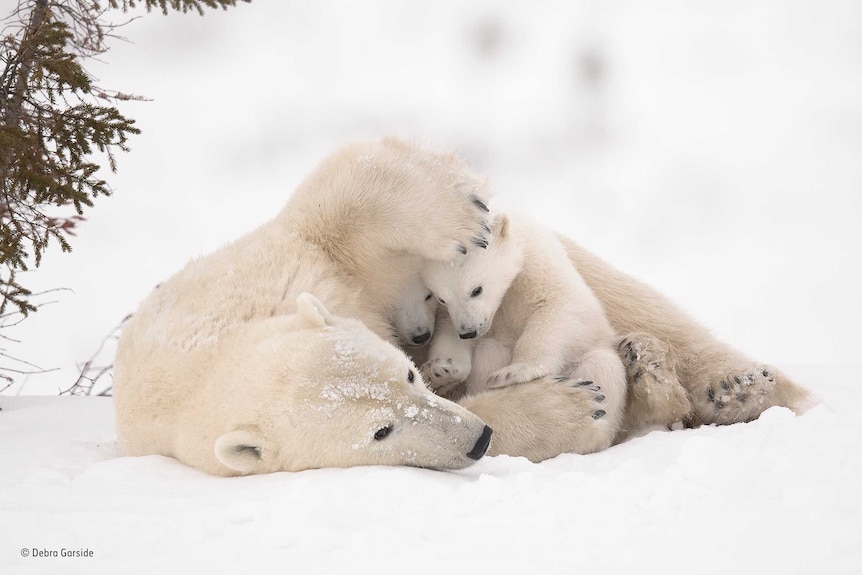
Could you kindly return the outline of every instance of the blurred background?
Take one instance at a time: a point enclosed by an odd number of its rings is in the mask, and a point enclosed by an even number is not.
[[[143,131],[119,159],[119,173],[107,176],[114,197],[97,199],[68,254],[48,253],[41,267],[22,280],[33,289],[69,288],[46,296],[51,303],[7,333],[22,343],[7,346],[12,354],[53,372],[18,377],[5,394],[53,394],[74,384],[80,365],[152,288],[190,260],[220,247],[276,215],[302,178],[328,153],[351,140],[395,135],[432,148],[457,151],[475,170],[490,176],[500,205],[522,211],[569,235],[611,263],[658,288],[727,341],[756,358],[782,367],[860,364],[862,227],[862,2],[837,0],[461,1],[256,1],[204,16],[147,14],[120,30],[130,43],[115,42],[102,61],[88,67],[105,87],[152,98],[120,105]],[[110,345],[98,361],[111,363]]]

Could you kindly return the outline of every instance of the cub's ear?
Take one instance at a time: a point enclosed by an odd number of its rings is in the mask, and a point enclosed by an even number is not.
[[[505,239],[509,234],[509,226],[510,222],[508,217],[504,214],[500,214],[497,219],[494,232],[498,236],[502,239]]]
[[[224,465],[232,470],[244,475],[252,474],[261,471],[263,467],[263,461],[262,457],[263,443],[262,438],[256,433],[246,430],[238,429],[223,434],[216,440],[214,449],[216,458]]]
[[[297,314],[311,327],[319,327],[321,328],[334,323],[331,315],[326,308],[323,303],[310,293],[304,292],[298,296],[296,300],[297,306]]]

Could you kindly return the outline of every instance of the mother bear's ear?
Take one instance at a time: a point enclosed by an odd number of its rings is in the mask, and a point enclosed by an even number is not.
[[[313,295],[304,291],[296,299],[298,316],[311,327],[323,328],[325,326],[334,324],[333,318],[322,302]]]
[[[257,433],[242,429],[237,429],[219,436],[215,443],[215,455],[219,462],[232,470],[244,475],[261,472],[264,464],[263,455],[263,439]]]

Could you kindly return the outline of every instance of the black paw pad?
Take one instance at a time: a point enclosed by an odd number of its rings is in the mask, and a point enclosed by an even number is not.
[[[598,396],[594,397],[594,401],[600,403],[604,401],[605,400],[605,396],[603,395],[596,395]]]
[[[598,410],[593,413],[592,417],[595,421],[606,415],[606,411],[604,410]]]
[[[558,375],[560,376],[554,376],[551,378],[553,382],[560,383],[566,381],[570,379],[568,376],[562,375]]]
[[[590,380],[586,380],[584,381],[580,381],[575,384],[575,385],[580,386],[586,386],[594,384],[592,383],[594,382]]]
[[[467,253],[467,248],[462,244],[458,243],[457,245],[456,243],[456,250],[460,253],[464,255],[468,254]]]
[[[625,359],[630,365],[634,365],[639,358],[637,352],[633,348],[633,343],[625,339],[619,346],[620,353],[624,355]]]
[[[486,239],[479,237],[473,237],[471,240],[472,243],[477,246],[485,250],[488,246],[488,242]]]

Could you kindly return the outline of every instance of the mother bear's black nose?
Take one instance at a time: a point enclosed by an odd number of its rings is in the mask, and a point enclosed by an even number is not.
[[[431,335],[430,330],[412,338],[412,343],[419,345],[424,343],[430,339]]]
[[[471,451],[467,455],[470,459],[477,460],[481,458],[486,452],[489,446],[493,431],[489,426],[485,425],[482,433]]]
[[[474,330],[469,332],[463,333],[459,333],[459,337],[462,339],[471,339],[476,337],[478,333]]]

